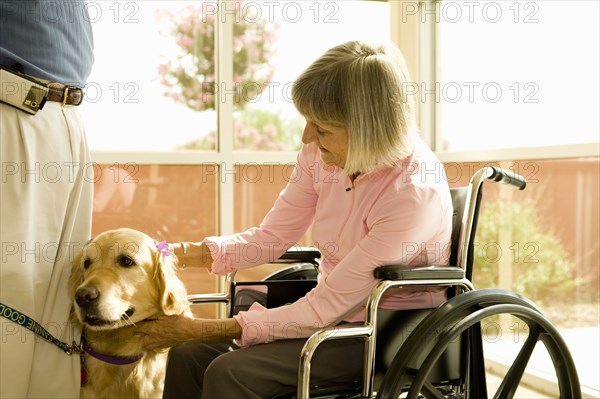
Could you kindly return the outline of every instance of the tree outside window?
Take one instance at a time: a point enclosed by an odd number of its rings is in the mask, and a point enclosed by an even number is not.
[[[261,96],[272,80],[275,68],[269,61],[274,53],[278,24],[265,21],[260,15],[252,14],[255,8],[242,6],[242,2],[236,2],[232,11],[235,11],[233,30],[233,87],[227,87],[224,82],[217,81],[215,59],[215,13],[202,5],[191,5],[176,13],[164,11],[161,16],[170,20],[170,33],[179,48],[179,52],[174,59],[165,60],[158,68],[165,96],[198,112],[215,110],[219,91],[233,100],[235,121],[234,126],[234,148],[252,150],[277,150],[281,151],[298,149],[300,144],[289,132],[300,129],[298,121],[282,118],[276,113],[268,110],[252,108],[248,105]],[[213,129],[208,135],[181,145],[181,149],[193,149],[212,150],[216,149],[217,132]]]

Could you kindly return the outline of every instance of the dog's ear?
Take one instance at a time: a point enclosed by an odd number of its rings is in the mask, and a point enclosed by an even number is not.
[[[163,255],[159,250],[155,254],[156,276],[158,281],[160,297],[160,306],[165,315],[179,315],[185,313],[189,310],[189,303],[187,297],[187,292],[183,284],[176,274],[176,265],[177,259],[174,254],[168,255]]]

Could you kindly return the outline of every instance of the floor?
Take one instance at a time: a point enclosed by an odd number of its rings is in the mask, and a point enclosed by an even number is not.
[[[582,391],[583,398],[600,398],[600,336],[598,327],[588,327],[560,330],[559,332],[566,343],[568,347],[576,367]],[[528,364],[522,385],[531,387],[526,391],[520,393],[516,398],[523,399],[546,398],[558,398],[558,390],[554,371],[550,357],[544,347],[539,342]],[[525,336],[516,336],[512,332],[501,339],[495,340],[484,340],[484,349],[486,356],[486,367],[491,379],[496,381],[495,384],[499,384],[501,380],[497,375],[503,376],[507,369],[513,362],[514,357],[520,348]]]

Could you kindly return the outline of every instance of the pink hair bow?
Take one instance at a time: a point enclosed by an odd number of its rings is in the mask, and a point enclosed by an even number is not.
[[[169,251],[168,252],[169,244],[165,241],[164,241],[157,243],[155,242],[157,249],[163,254],[161,255],[168,256],[173,255],[173,253]]]

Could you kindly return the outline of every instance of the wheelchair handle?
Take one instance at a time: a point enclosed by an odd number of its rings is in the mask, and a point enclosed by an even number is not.
[[[485,168],[485,178],[492,181],[499,182],[504,184],[508,184],[516,187],[520,190],[525,189],[526,185],[526,179],[522,176],[512,172],[507,171],[501,168],[494,166],[490,166]]]

